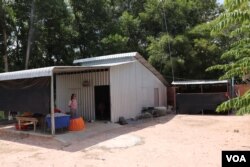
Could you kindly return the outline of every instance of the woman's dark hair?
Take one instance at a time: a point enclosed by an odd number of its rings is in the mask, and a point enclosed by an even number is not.
[[[74,98],[75,94],[73,93],[71,96],[71,100]]]

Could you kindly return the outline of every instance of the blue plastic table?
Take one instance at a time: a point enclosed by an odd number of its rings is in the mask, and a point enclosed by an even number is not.
[[[70,121],[70,116],[68,115],[64,115],[66,116],[61,116],[55,117],[55,129],[64,128],[65,128],[69,127]],[[51,118],[52,117],[48,116],[46,118],[46,123],[48,128],[51,128]]]

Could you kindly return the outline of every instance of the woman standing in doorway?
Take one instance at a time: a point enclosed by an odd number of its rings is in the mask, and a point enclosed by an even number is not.
[[[71,96],[71,100],[70,100],[68,105],[70,109],[70,113],[72,118],[76,118],[77,116],[77,103],[76,94],[72,94]]]

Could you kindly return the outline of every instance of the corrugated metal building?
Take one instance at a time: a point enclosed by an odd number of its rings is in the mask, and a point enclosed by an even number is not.
[[[46,114],[50,112],[53,119],[54,116],[54,106],[65,112],[69,111],[68,103],[71,95],[73,93],[77,94],[78,104],[78,113],[87,120],[108,120],[112,122],[117,122],[119,117],[130,118],[136,117],[141,111],[143,107],[163,106],[167,106],[166,87],[167,83],[160,73],[153,68],[138,52],[134,52],[130,53],[118,54],[91,58],[76,60],[73,63],[81,66],[64,66],[50,67],[35,69],[12,72],[2,73],[0,75],[0,83],[2,83],[2,89],[7,93],[12,88],[10,84],[6,90],[6,86],[10,83],[19,83],[21,80],[25,85],[25,81],[31,85],[30,89],[24,86],[21,88],[24,93],[28,90],[31,96],[33,91],[39,91],[39,79],[43,79],[44,83],[43,89],[47,92],[42,95],[36,94],[33,96],[41,97],[43,98],[43,104],[48,106],[40,110]],[[51,120],[52,130],[52,134],[55,134],[54,123],[54,119]],[[39,100],[32,97],[26,96],[31,101],[37,101],[38,105]],[[12,108],[8,106],[2,106],[8,110],[12,110]],[[13,103],[16,99],[9,99]],[[50,103],[49,107],[46,103]]]
[[[91,67],[92,68],[101,67],[107,69],[75,74],[56,75],[56,90],[57,94],[56,103],[59,108],[66,110],[67,108],[68,98],[72,92],[77,94],[79,106],[79,112],[87,119],[98,119],[98,105],[104,100],[106,112],[110,113],[104,118],[100,115],[99,119],[105,119],[114,122],[118,121],[119,117],[132,118],[138,115],[141,111],[143,107],[162,106],[167,106],[167,99],[166,95],[167,87],[166,88],[167,83],[160,73],[153,68],[138,52],[134,52],[130,53],[127,53],[103,56],[85,59],[75,60],[74,64],[80,65],[87,68]],[[85,82],[87,85],[83,86]],[[58,84],[63,83],[65,84]]]
[[[231,86],[229,80],[197,80],[193,81],[176,81],[172,82],[173,87],[175,91],[172,91],[173,95],[173,99],[175,106],[174,106],[176,109],[176,113],[181,114],[219,114],[215,112],[215,111],[218,105],[225,101],[230,97],[232,97],[231,90]]]

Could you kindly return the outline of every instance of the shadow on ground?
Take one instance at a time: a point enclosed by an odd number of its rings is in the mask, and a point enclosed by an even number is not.
[[[72,132],[68,131],[64,132],[63,133],[59,131],[54,137],[48,134],[44,134],[36,132],[28,131],[18,131],[13,128],[15,127],[1,126],[0,129],[0,140],[6,141],[10,141],[16,143],[27,145],[36,146],[44,148],[52,149],[61,150],[69,152],[83,151],[96,145],[103,142],[116,138],[120,136],[127,135],[129,138],[129,133],[141,130],[145,128],[152,127],[159,124],[164,124],[168,122],[176,116],[173,114],[169,114],[169,115],[162,117],[145,119],[136,121],[133,121],[126,125],[121,125],[113,123],[96,122],[92,123],[87,123],[85,130],[76,132]],[[121,142],[126,142],[125,140]]]

